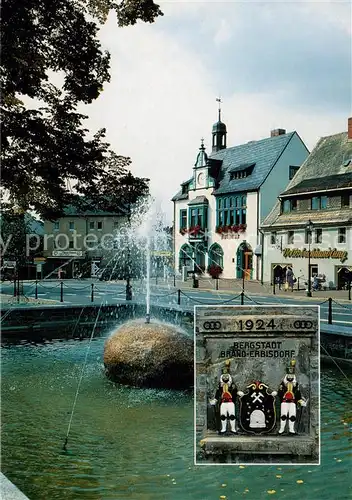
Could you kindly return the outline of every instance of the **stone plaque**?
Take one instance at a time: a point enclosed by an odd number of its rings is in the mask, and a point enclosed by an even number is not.
[[[319,391],[319,306],[303,306],[195,306],[195,356],[196,386],[195,390],[196,464],[221,462],[226,463],[269,463],[320,464]]]

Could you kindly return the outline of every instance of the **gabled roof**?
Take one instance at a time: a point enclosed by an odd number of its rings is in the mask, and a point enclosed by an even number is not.
[[[352,172],[348,172],[344,174],[330,175],[325,177],[323,176],[317,178],[305,179],[295,186],[283,192],[280,196],[286,196],[294,194],[300,194],[305,193],[314,192],[352,187]]]
[[[233,192],[238,192],[256,190],[261,186],[292,138],[295,132],[289,133],[256,141],[252,141],[248,143],[219,151],[211,156],[212,159],[222,160],[222,178],[217,189],[213,193],[217,195]],[[239,170],[245,169],[245,165],[247,166],[255,164],[251,175],[241,179],[231,179],[230,173]]]
[[[329,177],[334,177],[343,174],[344,179],[346,179],[345,174],[352,174],[352,164],[346,161],[352,157],[352,141],[348,141],[347,132],[344,132],[321,138],[313,150],[301,166],[287,187],[285,193],[294,188],[298,188],[301,183],[305,181],[311,183],[316,182],[317,178],[321,179],[320,185],[324,184]],[[280,215],[280,203],[278,200],[274,207],[265,220],[262,227],[266,227],[274,225],[281,225],[284,221],[284,214]],[[323,211],[328,214],[328,209]],[[296,218],[299,212],[295,212]],[[327,186],[328,190],[332,186]],[[307,220],[307,211],[305,216]]]

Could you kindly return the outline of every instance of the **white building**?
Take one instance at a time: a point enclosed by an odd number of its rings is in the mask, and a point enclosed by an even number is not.
[[[282,128],[272,131],[270,137],[229,148],[226,147],[226,125],[221,122],[219,108],[219,121],[214,124],[212,132],[212,154],[208,157],[202,142],[191,176],[187,181],[181,184],[181,189],[174,197],[174,243],[175,269],[180,271],[184,265],[190,271],[207,271],[211,265],[221,266],[223,278],[235,278],[260,279],[261,259],[261,251],[259,227],[272,208],[278,195],[286,186],[290,178],[303,162],[309,153],[297,132],[286,133]]]
[[[316,146],[287,187],[280,195],[277,203],[262,225],[264,236],[263,260],[264,264],[264,281],[272,281],[285,274],[286,269],[289,265],[297,278],[308,280],[308,276],[313,277],[317,275],[326,279],[324,286],[342,288],[346,286],[346,278],[352,266],[352,117],[348,122],[349,131],[321,138]],[[310,259],[310,272],[308,267]]]

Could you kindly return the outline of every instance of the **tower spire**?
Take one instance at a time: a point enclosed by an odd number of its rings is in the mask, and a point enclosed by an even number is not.
[[[216,100],[219,104],[218,113],[218,120],[220,123],[221,119],[221,104],[222,102],[221,97],[217,97],[219,98],[216,98]]]
[[[216,100],[219,104],[218,113],[218,122],[213,125],[212,132],[212,153],[216,152],[222,149],[226,149],[226,137],[227,133],[225,124],[221,122],[221,107],[222,101],[221,97],[217,97]]]

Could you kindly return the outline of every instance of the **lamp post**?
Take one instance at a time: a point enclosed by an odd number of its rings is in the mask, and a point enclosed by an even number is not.
[[[306,230],[308,238],[308,284],[307,297],[312,297],[311,284],[311,242],[313,227],[313,223],[309,220],[306,225]]]

